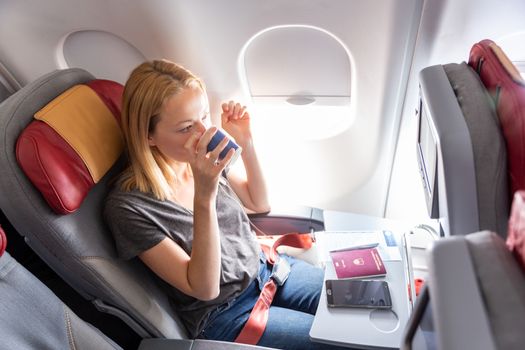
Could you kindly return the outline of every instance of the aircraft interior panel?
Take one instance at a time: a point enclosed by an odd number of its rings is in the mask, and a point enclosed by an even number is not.
[[[2,30],[0,43],[0,58],[17,78],[25,84],[54,69],[70,66],[79,66],[102,78],[109,77],[122,83],[125,71],[129,71],[140,57],[154,58],[163,57],[179,62],[203,78],[206,83],[211,105],[217,108],[219,101],[238,98],[250,107],[257,127],[256,139],[261,145],[261,158],[274,203],[301,204],[337,210],[351,210],[372,215],[383,215],[397,131],[400,121],[401,99],[408,74],[422,4],[420,0],[376,1],[286,1],[245,2],[241,1],[155,1],[146,3],[131,3],[92,1],[63,2],[56,0],[44,4],[37,1],[4,1],[0,17],[3,28],[9,28],[9,38],[6,30]],[[268,104],[259,104],[245,88],[246,84],[253,87],[252,76],[246,76],[245,48],[260,32],[277,27],[300,26],[318,29],[331,37],[348,56],[346,75],[338,74],[328,54],[313,67],[306,65],[294,77],[278,74],[272,78],[275,90],[264,94],[282,94],[281,86],[292,79],[291,97],[316,93],[315,102],[305,107],[285,102],[287,108],[284,117],[274,113],[274,119],[258,112],[259,107],[264,112]],[[300,130],[306,128],[312,130],[321,129],[329,123],[323,116],[338,109],[341,121],[331,133],[313,139]],[[282,67],[283,73],[293,69],[284,65],[320,55],[313,41],[311,52],[288,52],[290,58]],[[280,50],[278,35],[265,45],[267,57],[272,57],[272,50]],[[348,87],[344,94],[326,88],[335,84]],[[305,108],[313,108],[316,117],[303,117]],[[341,106],[337,96],[349,96],[351,102]],[[263,58],[254,63],[259,71],[266,69]],[[40,38],[36,43],[29,39],[37,32]],[[322,74],[311,75],[308,71],[318,71]],[[101,51],[90,49],[95,43]]]
[[[61,49],[57,51],[57,60],[58,68],[63,69],[74,67],[81,67],[95,74],[102,79],[107,79],[122,83],[125,82],[129,74],[129,67],[134,67],[146,60],[145,56],[135,47],[120,37],[105,31],[95,30],[83,30],[70,33],[62,39],[60,45]],[[101,60],[100,57],[111,57],[112,61],[119,62],[119,65],[108,65],[106,60]],[[93,51],[93,47],[98,48]]]

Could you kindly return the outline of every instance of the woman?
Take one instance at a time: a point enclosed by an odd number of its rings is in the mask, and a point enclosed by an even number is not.
[[[108,197],[104,213],[115,239],[119,255],[126,260],[137,256],[171,287],[169,291],[176,309],[191,336],[209,339],[233,341],[245,324],[265,282],[269,279],[271,267],[267,265],[254,235],[245,211],[266,212],[270,210],[266,187],[253,143],[249,115],[241,105],[231,101],[222,105],[222,127],[242,148],[242,160],[246,173],[240,176],[225,171],[235,151],[230,150],[222,160],[219,155],[229,141],[225,138],[211,153],[206,148],[218,128],[211,126],[208,100],[203,82],[183,67],[165,60],[144,62],[132,72],[125,86],[122,110],[122,124],[130,165],[122,174]],[[271,307],[265,331],[258,344],[266,346],[288,349],[328,348],[310,342],[308,334],[318,302],[323,278],[322,270],[289,257],[282,257],[290,262],[292,270],[286,283],[278,290]]]

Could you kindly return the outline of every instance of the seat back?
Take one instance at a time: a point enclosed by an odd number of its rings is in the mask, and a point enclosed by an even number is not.
[[[121,318],[142,337],[187,338],[186,332],[173,310],[159,280],[138,260],[122,261],[117,258],[113,240],[102,218],[102,207],[108,188],[108,182],[123,168],[123,160],[119,159],[113,164],[116,153],[108,159],[105,149],[108,140],[97,141],[98,133],[107,138],[106,129],[99,133],[89,132],[91,121],[96,127],[101,120],[95,119],[87,122],[83,119],[101,110],[112,118],[119,115],[120,98],[117,84],[109,82],[98,84],[92,75],[82,69],[67,69],[50,73],[20,89],[0,105],[0,128],[2,143],[0,147],[0,193],[9,193],[0,197],[0,207],[15,229],[24,236],[29,246],[70,285],[99,309]],[[71,102],[65,110],[65,118],[50,122],[47,117],[63,107],[60,98]],[[77,102],[68,95],[71,89],[79,84],[89,97],[89,104],[85,105],[85,95],[81,94]],[[63,135],[64,124],[67,133],[73,131],[73,136]],[[84,130],[95,139],[85,139]],[[52,128],[42,129],[42,124],[46,124]],[[98,156],[103,157],[101,168]],[[94,150],[89,144],[97,144]],[[97,104],[93,110],[91,104]]]
[[[406,332],[402,349],[472,349],[515,350],[522,349],[525,341],[522,325],[525,321],[525,281],[524,272],[505,244],[502,238],[489,230],[463,236],[450,237],[435,241],[429,256],[429,271],[427,296],[418,301]],[[432,347],[424,346],[431,343]]]
[[[428,201],[431,216],[440,219],[444,235],[462,235],[481,230],[491,230],[505,236],[507,229],[507,221],[509,210],[507,159],[505,145],[491,99],[476,73],[467,64],[455,64],[437,65],[423,69],[420,74],[421,99],[420,116],[419,158]],[[429,130],[423,130],[426,124]],[[430,184],[428,178],[433,179]]]
[[[488,230],[499,233],[504,238],[506,235],[510,204],[508,192],[507,154],[503,134],[500,127],[495,109],[489,98],[486,90],[476,73],[465,63],[459,64],[447,64],[443,66],[460,107],[469,132],[474,164],[478,217],[479,226],[473,231]]]
[[[470,234],[460,237],[450,237],[435,241],[429,252],[429,275],[423,294],[419,297],[405,332],[402,346],[402,350],[421,349],[472,349],[503,350],[522,349],[525,341],[522,325],[525,321],[525,191],[519,191],[514,196],[506,241],[493,232],[485,231]]]
[[[3,230],[0,226],[0,324],[0,349],[109,349],[120,349],[120,347],[95,328],[81,320],[43,284],[5,251],[6,239]]]

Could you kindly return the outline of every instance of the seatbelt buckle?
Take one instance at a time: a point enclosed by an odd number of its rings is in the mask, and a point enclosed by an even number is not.
[[[272,274],[270,276],[277,284],[278,286],[282,286],[285,282],[290,274],[291,268],[287,260],[285,259],[280,258],[273,266],[272,270]]]

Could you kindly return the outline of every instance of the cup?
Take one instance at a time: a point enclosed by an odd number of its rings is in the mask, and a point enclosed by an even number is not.
[[[219,160],[221,160],[225,157],[229,150],[233,148],[235,152],[229,164],[229,165],[233,164],[240,154],[243,149],[235,143],[230,137],[229,142],[219,155]],[[217,129],[216,133],[215,133],[207,146],[207,152],[213,151],[224,138],[228,136],[221,130]]]

